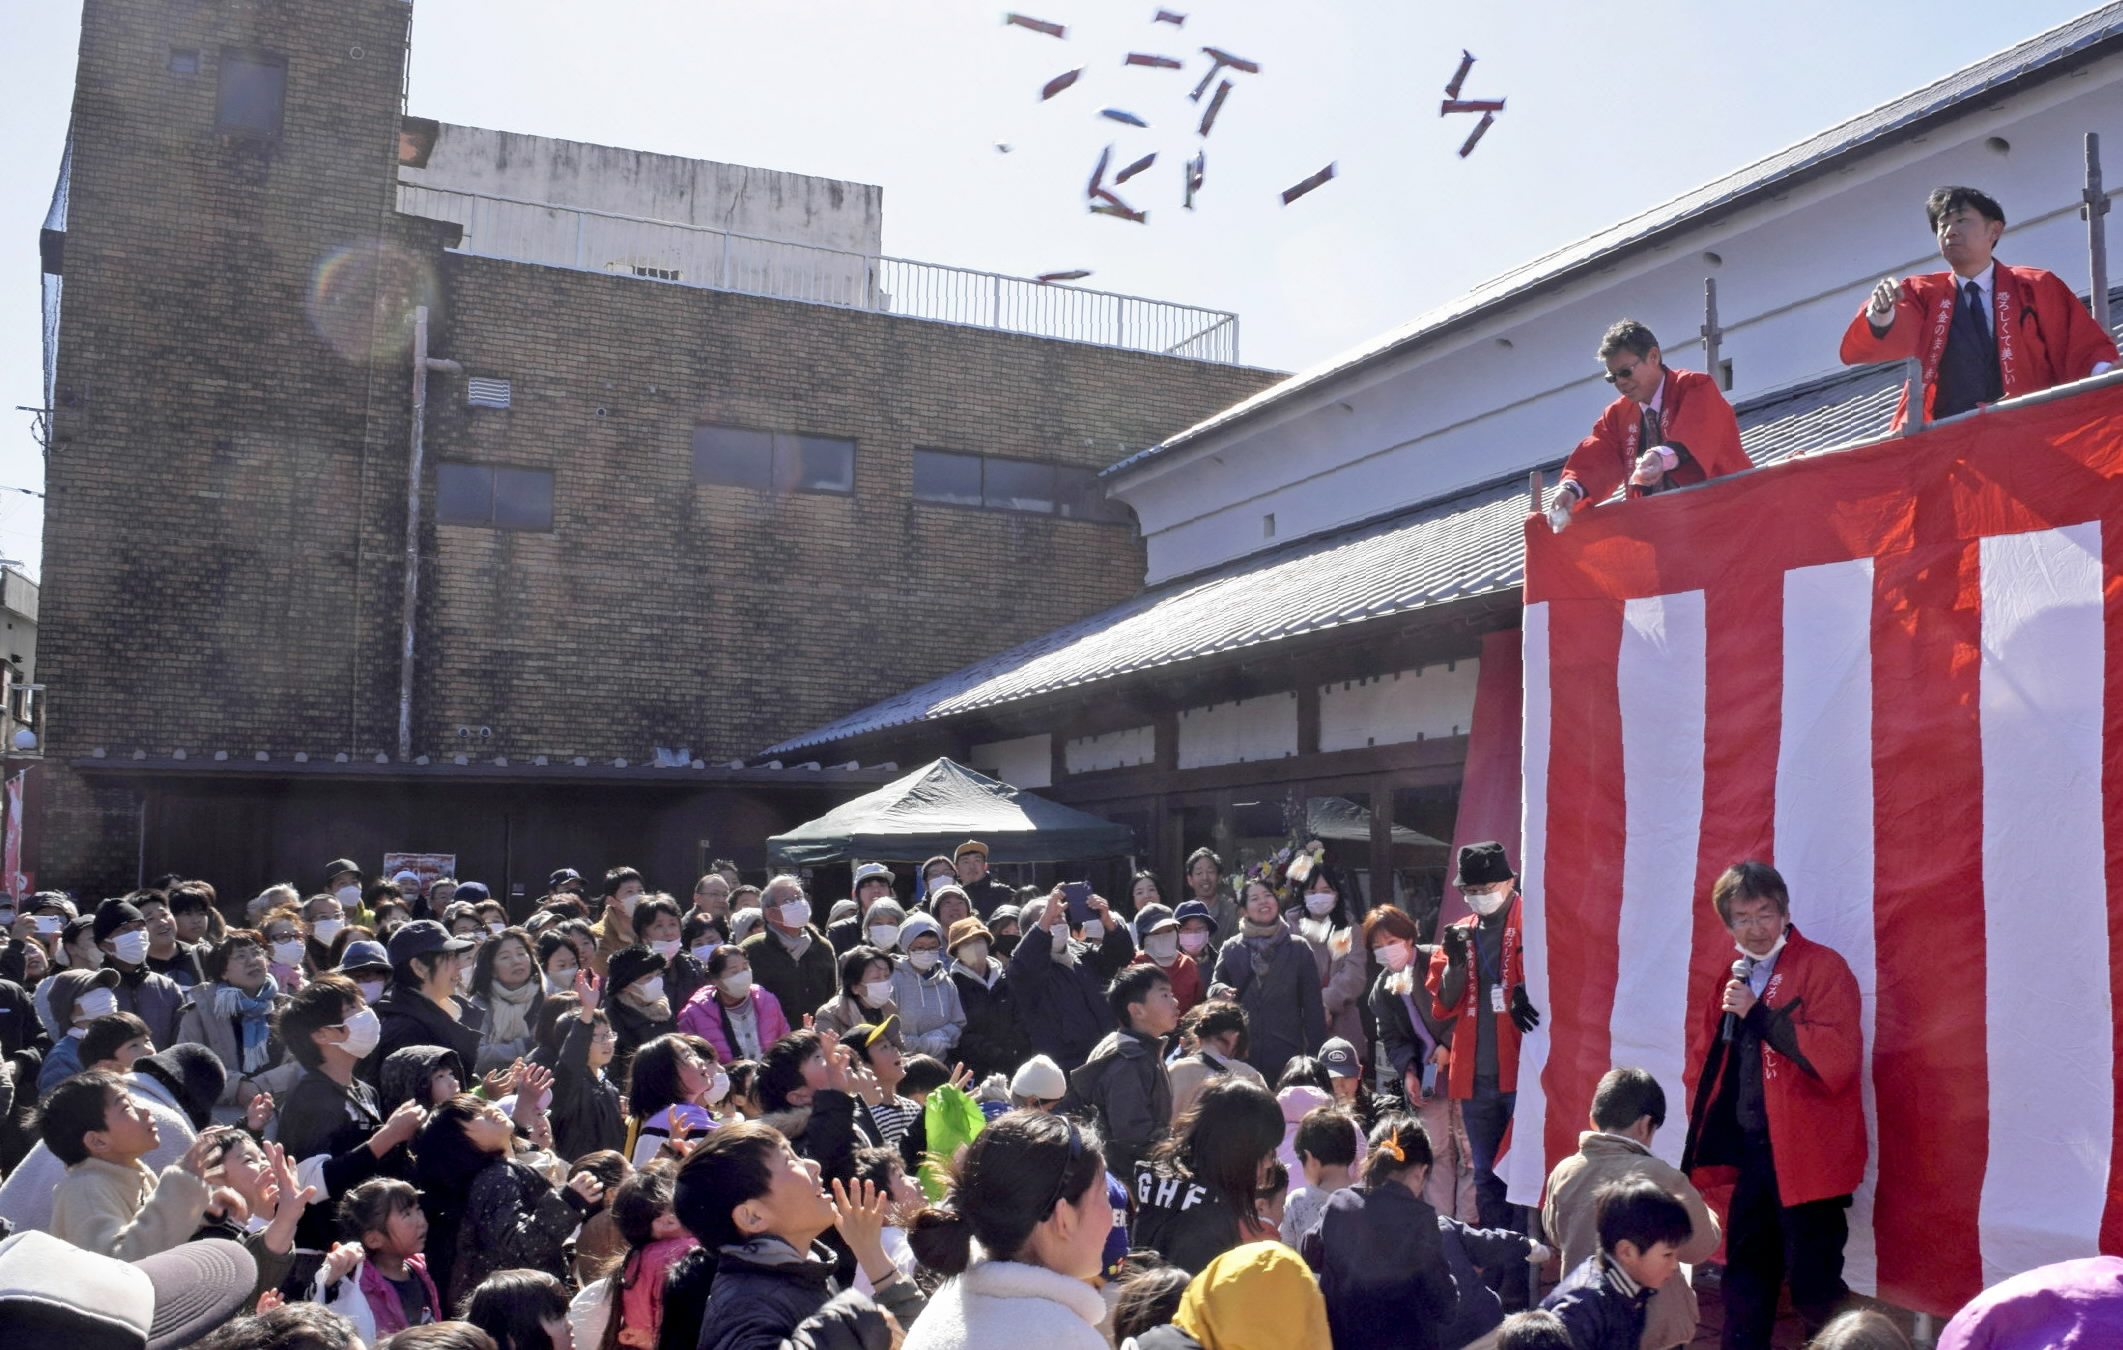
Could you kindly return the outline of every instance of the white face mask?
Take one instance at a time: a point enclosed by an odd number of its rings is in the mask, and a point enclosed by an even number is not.
[[[704,963],[709,959],[720,944],[712,939],[703,943],[690,948],[690,953],[695,959]]]
[[[908,958],[910,963],[915,970],[925,973],[934,969],[938,963],[940,956],[939,952],[932,950],[924,950],[911,953]]]
[[[358,905],[361,897],[361,892],[359,886],[347,885],[339,888],[335,893],[335,898],[339,900],[342,905],[350,908]]]
[[[1094,919],[1085,921],[1081,928],[1082,938],[1086,943],[1097,943],[1101,941],[1105,930],[1102,921]]]
[[[148,935],[142,929],[115,935],[111,940],[114,955],[116,959],[130,965],[138,965],[145,960],[149,943]]]
[[[1389,971],[1398,972],[1406,968],[1412,959],[1412,949],[1407,942],[1392,942],[1381,945],[1377,950],[1378,959]]]
[[[892,985],[891,980],[868,981],[862,985],[864,1002],[873,1007],[879,1007],[891,999]]]
[[[117,1000],[114,992],[108,989],[96,988],[83,995],[76,1001],[75,1018],[108,1016],[117,1012]]]
[[[1325,916],[1333,912],[1338,900],[1337,895],[1331,891],[1321,893],[1311,893],[1304,896],[1304,905],[1309,914],[1316,917]]]
[[[721,988],[732,997],[747,995],[752,987],[753,977],[749,970],[732,973],[721,978],[719,982]]]
[[[887,951],[891,950],[897,943],[899,928],[895,925],[877,925],[869,928],[868,932],[872,945]]]
[[[545,991],[549,996],[572,992],[574,983],[573,972],[563,975],[546,974],[543,981]]]
[[[312,936],[318,943],[329,945],[345,927],[344,920],[327,918],[314,921],[312,927]]]
[[[1788,926],[1780,932],[1774,944],[1769,951],[1758,955],[1736,941],[1734,946],[1741,956],[1758,965],[1776,956],[1784,947],[1788,940]]]
[[[366,1002],[372,1003],[380,998],[384,988],[384,982],[380,980],[358,981],[357,986],[360,990]]]
[[[340,1048],[357,1059],[365,1058],[375,1050],[380,1040],[380,1018],[373,1009],[364,1007],[361,1011],[349,1017],[344,1024],[348,1036]]]
[[[489,921],[485,926],[485,930],[489,936],[498,936],[505,931],[506,925],[499,921]]]
[[[1179,937],[1179,945],[1190,954],[1199,953],[1208,946],[1211,934],[1202,930],[1182,931]]]
[[[807,924],[811,915],[811,908],[808,900],[797,900],[786,903],[779,907],[779,921],[784,927],[793,929],[802,927]]]
[[[728,1094],[730,1083],[728,1074],[718,1068],[704,1095],[705,1102],[709,1105],[719,1104]]]
[[[662,956],[668,961],[679,953],[681,944],[678,939],[652,941],[649,945],[651,950]]]
[[[1467,899],[1471,909],[1479,916],[1486,917],[1493,915],[1503,908],[1510,898],[1510,887],[1506,886],[1497,890],[1482,894],[1468,895]]]
[[[983,969],[989,956],[989,944],[981,941],[971,941],[961,944],[956,957],[962,964],[975,969]]]
[[[652,1004],[664,999],[664,979],[658,975],[637,982],[632,986],[636,1000],[644,1004]]]
[[[301,962],[303,954],[303,944],[298,938],[272,943],[270,951],[273,961],[284,966],[295,966]]]
[[[1149,935],[1145,940],[1145,948],[1152,960],[1161,963],[1168,962],[1176,957],[1179,947],[1179,936],[1171,931]]]
[[[622,914],[631,919],[640,898],[640,892],[618,897],[618,906]]]

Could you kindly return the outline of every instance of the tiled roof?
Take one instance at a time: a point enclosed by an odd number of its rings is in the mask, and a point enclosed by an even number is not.
[[[1776,191],[1838,159],[1871,150],[1881,142],[1969,101],[2123,38],[2123,3],[2110,3],[1652,209],[1490,279],[1448,303],[1310,369],[1304,370],[1104,470],[1102,477],[1122,473],[1198,437],[1241,420],[1311,386],[1326,382],[1370,361],[1417,344],[1493,306],[1588,267],[1612,263],[1613,257],[1760,193]]]

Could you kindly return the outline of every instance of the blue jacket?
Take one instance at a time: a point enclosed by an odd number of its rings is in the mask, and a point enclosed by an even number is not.
[[[1437,1213],[1430,1205],[1396,1181],[1373,1188],[1351,1187],[1334,1193],[1302,1246],[1303,1255],[1318,1273],[1336,1350],[1434,1350],[1457,1343],[1444,1338],[1455,1323],[1459,1294],[1444,1251]]]
[[[1481,1272],[1514,1271],[1522,1274],[1533,1243],[1524,1235],[1508,1229],[1481,1229],[1440,1214],[1438,1222],[1444,1256],[1459,1293],[1458,1310],[1452,1322],[1440,1338],[1441,1346],[1466,1346],[1501,1324],[1504,1314],[1498,1295],[1482,1280]]]
[[[1569,1272],[1540,1305],[1563,1320],[1575,1350],[1637,1350],[1646,1322],[1646,1307],[1656,1290],[1641,1288],[1631,1289],[1632,1281],[1609,1263],[1604,1253],[1594,1254]]]

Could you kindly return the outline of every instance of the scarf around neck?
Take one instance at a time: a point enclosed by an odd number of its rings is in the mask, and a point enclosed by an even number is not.
[[[1252,970],[1256,978],[1263,978],[1269,973],[1277,947],[1289,939],[1290,931],[1279,919],[1263,925],[1249,919],[1242,919],[1242,939],[1249,952]]]
[[[539,993],[540,981],[532,978],[513,991],[496,982],[490,986],[488,993],[489,1018],[488,1039],[494,1042],[508,1042],[521,1039],[529,1034],[529,1021],[531,1009]]]
[[[245,995],[241,989],[231,984],[219,984],[216,988],[214,1009],[217,1016],[237,1020],[240,1038],[240,1073],[251,1073],[265,1067],[270,1033],[270,1016],[278,991],[277,981],[268,973],[256,996]]]

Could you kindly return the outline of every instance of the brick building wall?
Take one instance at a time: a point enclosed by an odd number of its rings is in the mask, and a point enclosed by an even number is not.
[[[510,410],[467,409],[460,380],[431,380],[428,458],[554,470],[556,523],[549,534],[437,525],[428,473],[414,752],[453,754],[459,724],[493,727],[482,753],[644,757],[657,742],[731,758],[1126,596],[1141,578],[1141,546],[1125,527],[916,504],[909,494],[916,445],[1096,467],[1262,387],[1265,372],[445,253],[443,229],[394,211],[409,6],[393,0],[87,0],[80,53],[47,511],[40,673],[49,688],[40,879],[48,885],[123,886],[142,862],[139,796],[67,767],[93,749],[370,756],[395,749],[412,305],[433,307],[435,353],[515,384]],[[857,492],[835,497],[692,485],[690,435],[696,420],[854,438]],[[285,104],[277,136],[236,135],[216,126],[225,66],[285,61]]]

